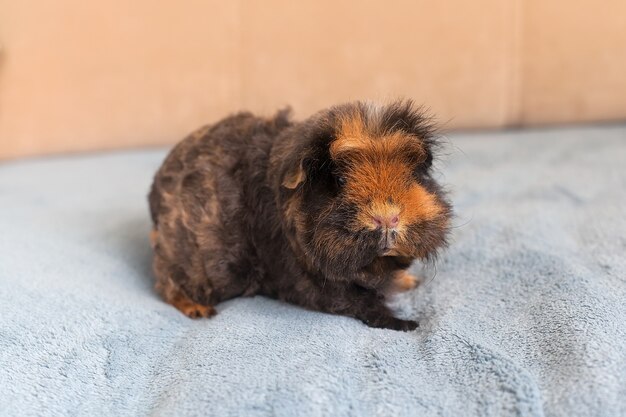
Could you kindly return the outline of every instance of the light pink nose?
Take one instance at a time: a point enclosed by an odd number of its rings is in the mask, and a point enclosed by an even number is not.
[[[376,215],[372,216],[373,223],[379,228],[385,227],[390,228],[396,228],[399,222],[399,217],[396,213],[396,215],[386,216],[382,216]]]

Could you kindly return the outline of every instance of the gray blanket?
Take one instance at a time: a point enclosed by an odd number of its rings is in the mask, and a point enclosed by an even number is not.
[[[438,166],[451,191],[457,215],[453,242],[436,267],[421,271],[426,283],[392,302],[401,315],[421,320],[419,330],[406,333],[369,328],[353,319],[309,311],[262,297],[233,300],[219,305],[215,319],[192,321],[161,301],[152,289],[146,195],[152,176],[165,154],[160,150],[32,160],[0,164],[0,415],[15,415],[316,416],[625,416],[626,406],[626,127],[611,126],[512,133],[453,135]]]

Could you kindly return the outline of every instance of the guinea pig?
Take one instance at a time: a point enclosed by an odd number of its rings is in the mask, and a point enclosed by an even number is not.
[[[174,147],[156,174],[149,196],[150,209],[154,227],[151,234],[157,290],[166,301],[191,318],[213,316],[216,303],[239,296],[265,295],[310,309],[353,317],[373,327],[407,331],[417,328],[417,322],[395,318],[386,303],[388,295],[415,287],[418,279],[406,272],[414,260],[431,261],[446,244],[452,210],[445,194],[432,175],[433,154],[438,140],[430,118],[410,101],[397,101],[387,105],[358,102],[331,107],[301,122],[291,120],[288,109],[269,119],[243,112],[199,129]]]

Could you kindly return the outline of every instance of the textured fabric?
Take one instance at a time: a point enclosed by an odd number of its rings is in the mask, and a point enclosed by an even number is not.
[[[151,178],[165,154],[159,150],[23,161],[0,165],[0,415],[59,415],[370,416],[625,416],[626,408],[626,126],[452,136],[438,167],[444,172],[442,182],[449,184],[457,215],[453,242],[436,267],[425,270],[426,282],[416,290],[398,297],[394,304],[404,316],[420,319],[421,328],[409,333],[372,329],[353,319],[309,311],[262,297],[233,300],[219,305],[216,318],[192,321],[161,301],[152,289],[148,235],[150,226],[146,198]]]

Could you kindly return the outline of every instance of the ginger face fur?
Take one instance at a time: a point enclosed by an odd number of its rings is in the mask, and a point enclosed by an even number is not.
[[[192,317],[215,315],[214,305],[229,298],[259,294],[287,301],[307,308],[355,317],[371,326],[403,330],[414,329],[418,323],[394,318],[385,304],[384,295],[411,288],[416,281],[405,271],[415,259],[432,259],[440,248],[445,246],[451,209],[441,189],[431,176],[432,154],[435,138],[429,121],[408,102],[397,102],[384,107],[358,102],[326,109],[302,122],[292,122],[285,111],[268,120],[244,112],[201,129],[184,140],[174,148],[156,175],[150,196],[150,207],[155,226],[152,238],[155,253],[154,266],[158,290],[166,300]]]
[[[369,133],[360,114],[355,113],[342,120],[337,138],[330,146],[331,158],[338,163],[346,183],[343,187],[346,199],[359,208],[355,230],[364,227],[374,231],[379,225],[371,220],[376,217],[398,219],[398,223],[395,227],[397,244],[388,254],[410,256],[416,249],[407,235],[410,225],[420,221],[447,221],[445,205],[438,202],[436,196],[428,192],[414,177],[415,163],[423,164],[429,156],[424,144],[417,138],[400,131],[396,131],[376,137]],[[421,257],[417,252],[416,257]]]

